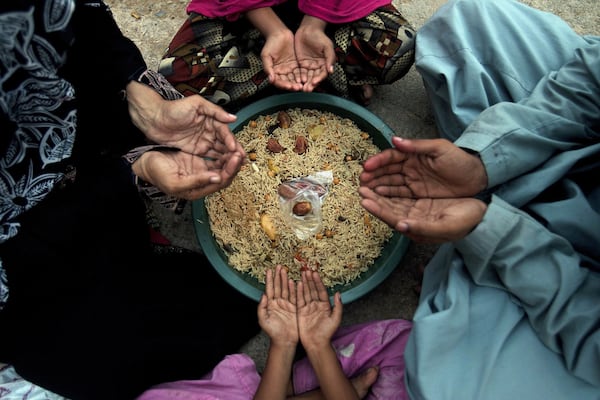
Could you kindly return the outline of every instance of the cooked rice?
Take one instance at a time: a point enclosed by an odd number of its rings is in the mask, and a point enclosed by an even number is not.
[[[240,272],[247,273],[264,283],[265,270],[280,264],[286,266],[292,279],[299,279],[301,268],[318,269],[325,285],[329,287],[352,282],[370,267],[379,256],[382,249],[393,233],[391,228],[362,208],[358,191],[359,174],[362,170],[361,163],[370,156],[380,151],[367,134],[359,129],[352,120],[338,117],[334,113],[308,109],[293,108],[286,110],[292,121],[290,128],[277,127],[273,130],[272,125],[277,125],[277,113],[258,116],[239,131],[236,136],[248,154],[256,153],[256,160],[245,165],[229,187],[206,197],[205,201],[213,235],[229,259],[229,265]],[[323,230],[307,240],[299,240],[282,217],[277,190],[280,183],[287,180],[307,176],[330,168],[335,180],[322,204]],[[262,213],[269,215],[275,226],[278,236],[275,241],[270,240],[259,223]],[[299,156],[293,151],[297,135],[304,135],[308,140],[308,150]],[[268,137],[275,137],[286,150],[281,153],[272,153],[265,149]],[[319,124],[325,127],[320,137],[311,137],[308,132]],[[267,131],[271,127],[272,135]]]

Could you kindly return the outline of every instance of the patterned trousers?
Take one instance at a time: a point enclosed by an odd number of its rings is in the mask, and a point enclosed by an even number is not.
[[[260,55],[265,39],[244,17],[232,22],[222,19],[210,18],[191,12],[187,19],[173,38],[159,66],[159,70],[183,95],[199,94],[216,104],[223,106],[243,103],[271,86],[263,69]],[[326,33],[334,43],[337,59],[334,72],[319,86],[318,91],[332,93],[352,100],[364,84],[378,85],[393,83],[405,75],[413,64],[416,32],[394,6],[390,5],[376,10],[362,19],[346,24],[329,24]],[[302,16],[294,7],[296,2],[290,2],[273,8],[293,32],[298,25]]]

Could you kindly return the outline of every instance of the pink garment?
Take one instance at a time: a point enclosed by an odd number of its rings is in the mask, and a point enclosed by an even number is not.
[[[404,349],[412,326],[411,322],[403,320],[383,320],[339,328],[332,342],[346,376],[353,377],[373,366],[380,366],[379,376],[366,399],[373,400],[409,400],[404,383]],[[245,354],[229,355],[208,374],[200,380],[184,380],[157,385],[142,394],[137,400],[252,400],[260,382],[260,378],[253,360]],[[319,387],[318,382],[309,361],[305,358],[295,363],[293,370],[293,383],[297,395]]]
[[[237,19],[241,13],[254,9],[266,7],[271,7],[285,2],[287,0],[191,0],[186,9],[186,13],[194,12],[212,18],[224,17],[228,20],[232,21]]]
[[[173,399],[182,400],[252,400],[260,382],[260,376],[257,371],[254,361],[246,354],[233,354],[225,357],[211,372],[199,380],[184,380],[166,383],[155,386],[144,392],[137,400],[169,400]]]
[[[339,24],[352,22],[364,17],[379,7],[390,4],[392,0],[298,0],[298,8],[302,13],[319,18],[329,23]],[[214,18],[223,17],[231,21],[237,19],[241,13],[254,9],[266,7],[271,7],[285,2],[286,0],[197,0],[191,0],[186,9],[187,13],[194,12],[209,17]]]
[[[368,15],[375,10],[380,7],[390,4],[392,0],[298,0],[298,9],[304,14],[316,17],[330,23],[339,24],[352,22],[360,19]]]
[[[404,350],[412,325],[410,321],[395,319],[370,322],[340,328],[332,341],[342,368],[346,376],[353,377],[365,371],[372,366],[379,366],[379,374],[378,378],[365,399],[409,400],[404,381]],[[293,369],[293,385],[296,395],[318,388],[319,384],[309,361],[306,358],[295,363]]]

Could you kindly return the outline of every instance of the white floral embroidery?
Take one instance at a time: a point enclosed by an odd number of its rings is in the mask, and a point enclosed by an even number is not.
[[[63,30],[69,23],[75,8],[74,0],[51,0],[45,2],[43,10],[30,9],[8,12],[0,15],[0,112],[14,127],[14,131],[2,132],[4,147],[0,159],[0,244],[16,235],[19,225],[15,218],[44,199],[64,174],[61,168],[48,168],[70,157],[75,140],[76,114],[73,103],[74,91],[70,83],[60,78],[57,72],[64,62],[65,55],[57,50],[43,34]],[[8,297],[7,277],[0,261],[0,310]],[[36,16],[43,21],[41,26],[35,26]]]
[[[74,10],[75,5],[72,0],[55,0],[45,2],[44,19],[46,31],[50,32],[62,30],[67,25]]]
[[[12,366],[0,367],[0,400],[66,400],[65,398],[42,388],[30,382],[25,380],[19,375],[17,373]]]

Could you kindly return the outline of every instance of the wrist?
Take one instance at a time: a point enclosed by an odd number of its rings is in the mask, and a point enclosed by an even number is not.
[[[464,151],[471,156],[473,161],[469,164],[472,165],[472,180],[473,184],[477,187],[477,192],[482,192],[486,190],[488,186],[488,179],[486,170],[482,160],[478,151],[465,147],[460,147],[460,149]]]
[[[313,31],[317,30],[323,32],[324,32],[327,25],[327,22],[319,18],[308,15],[305,15],[302,20],[298,30],[303,29],[309,31]]]
[[[168,100],[174,100],[179,99],[184,97],[163,75],[157,72],[150,69],[146,69],[143,73],[138,76],[137,82],[146,86],[150,87],[155,92],[159,94],[163,99]]]
[[[172,149],[167,146],[157,145],[147,145],[145,146],[141,146],[133,149],[123,156],[123,158],[126,162],[130,164],[132,173],[134,176],[133,180],[140,179],[144,179],[145,175],[143,164],[140,160],[147,152],[152,151],[159,151],[161,150]]]
[[[285,24],[270,7],[264,7],[246,11],[246,17],[252,24],[265,38],[276,35],[282,35],[290,31]]]
[[[490,203],[492,199],[492,194],[493,194],[491,190],[483,190],[475,196],[475,198],[485,204],[486,210],[487,208],[487,207]]]
[[[330,342],[325,346],[321,346],[305,348],[306,355],[315,371],[326,365],[331,365],[331,361],[337,360],[337,354],[334,348]]]
[[[275,339],[271,338],[270,341],[271,341],[270,348],[277,349],[284,352],[290,352],[295,353],[295,351],[297,347],[297,340],[292,340],[294,339],[289,340]]]
[[[138,77],[137,81],[132,80],[126,85],[125,92],[125,97],[129,106],[129,112],[131,119],[136,126],[147,136],[155,123],[156,116],[162,105],[165,100],[169,101],[183,98],[183,95],[179,92],[158,72],[147,69]]]
[[[145,164],[144,160],[150,155],[146,152],[142,154],[141,153],[140,157],[131,164],[132,177],[134,183],[137,187],[139,191],[143,192],[152,191],[159,191],[154,185],[149,178],[149,173],[145,171]]]
[[[286,342],[284,343],[271,340],[269,347],[268,354],[269,358],[274,359],[284,360],[284,363],[292,363],[295,356],[297,347],[297,343]]]
[[[322,341],[318,340],[302,341],[302,345],[305,350],[307,354],[319,354],[325,351],[332,350],[331,340]]]
[[[149,175],[145,170],[145,160],[151,156],[145,154],[151,151],[180,151],[177,149],[159,145],[148,145],[139,147],[132,150],[122,157],[130,165],[133,183],[137,186],[139,192],[149,199],[156,201],[161,204],[166,208],[173,210],[177,214],[182,212],[186,204],[186,200],[164,193],[150,182],[148,177]]]
[[[489,204],[491,200],[491,195],[488,197],[480,198],[476,197],[473,199],[473,203],[478,209],[474,211],[472,220],[470,226],[466,228],[464,234],[460,237],[455,240],[460,240],[469,235],[476,229],[483,220]]]

